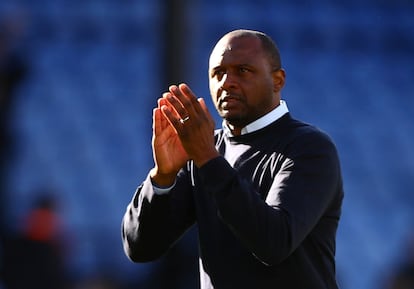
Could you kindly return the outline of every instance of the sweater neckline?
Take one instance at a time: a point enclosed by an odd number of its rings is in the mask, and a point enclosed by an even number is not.
[[[284,126],[291,117],[289,112],[284,115],[278,119],[266,126],[262,128],[252,132],[236,136],[226,136],[227,139],[232,143],[239,143],[250,142],[256,140],[259,136],[267,134],[270,130],[274,134],[276,128],[276,131],[283,129]]]

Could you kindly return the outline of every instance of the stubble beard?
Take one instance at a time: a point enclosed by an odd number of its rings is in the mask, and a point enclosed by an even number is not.
[[[218,112],[221,118],[225,120],[228,124],[232,126],[232,127],[241,128],[245,127],[249,122],[246,117],[243,113],[233,114],[233,115],[228,113],[230,112],[225,111],[222,109],[221,108]]]

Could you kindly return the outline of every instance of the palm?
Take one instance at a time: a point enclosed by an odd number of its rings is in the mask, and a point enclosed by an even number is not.
[[[153,144],[154,159],[155,163],[158,168],[159,172],[165,174],[170,174],[178,172],[179,169],[184,166],[185,162],[188,160],[188,156],[182,145],[180,140],[175,130],[162,115],[161,111],[157,111],[155,116],[153,140]]]

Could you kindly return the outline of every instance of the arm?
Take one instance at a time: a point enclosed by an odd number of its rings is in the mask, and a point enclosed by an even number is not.
[[[340,182],[340,175],[338,161],[333,143],[317,134],[306,137],[306,141],[297,141],[292,145],[275,177],[265,200],[257,194],[249,180],[244,179],[221,157],[215,159],[200,168],[200,174],[203,184],[216,200],[220,217],[242,243],[260,260],[265,264],[270,265],[278,264],[290,255],[314,229],[335,196]],[[210,180],[223,180],[217,183]]]
[[[154,167],[150,172],[147,178],[137,190],[131,202],[128,206],[122,222],[122,235],[125,252],[131,260],[139,262],[150,261],[159,257],[175,242],[194,221],[191,193],[191,187],[187,185],[186,172],[183,168],[188,159],[188,155],[184,149],[175,128],[171,125],[171,121],[166,118],[162,110],[169,106],[165,98],[159,98],[158,107],[153,110],[153,127],[152,146],[154,162]],[[162,187],[170,187],[175,183],[174,188],[166,194],[159,195],[154,192],[153,184]]]
[[[177,183],[168,194],[158,195],[154,193],[152,182],[149,177],[138,188],[131,202],[128,206],[122,222],[122,238],[125,252],[132,261],[139,262],[143,262],[155,260],[165,253],[185,232],[195,221],[193,202],[191,194],[191,188],[186,180],[186,173],[183,169],[177,178]]]

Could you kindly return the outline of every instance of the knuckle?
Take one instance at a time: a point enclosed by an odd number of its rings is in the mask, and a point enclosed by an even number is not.
[[[185,98],[182,100],[182,103],[185,108],[186,107],[190,106],[191,105],[191,101],[189,99]]]

